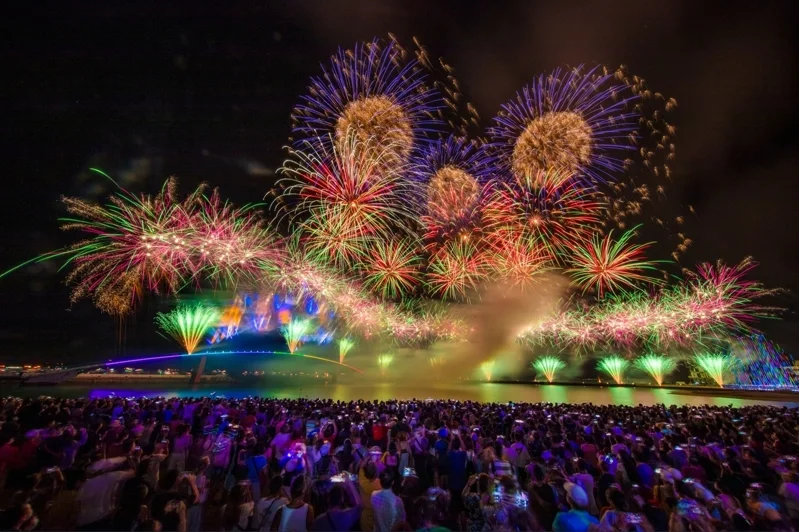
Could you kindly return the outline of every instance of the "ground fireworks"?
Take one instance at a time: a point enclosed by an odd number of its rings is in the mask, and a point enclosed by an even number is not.
[[[201,304],[181,305],[167,313],[158,313],[155,320],[161,330],[179,342],[185,349],[188,354],[192,354],[201,340],[219,320],[220,314],[216,308]]]
[[[281,328],[281,333],[285,340],[290,353],[294,354],[298,348],[302,345],[305,336],[311,332],[312,328],[311,321],[306,319],[298,319],[294,318],[287,324]]]
[[[338,343],[339,349],[339,363],[343,364],[346,356],[349,352],[355,346],[355,342],[349,338],[345,337],[339,339]]]
[[[654,379],[658,386],[662,386],[663,382],[665,376],[676,368],[676,362],[672,359],[662,355],[648,354],[636,359],[634,363],[635,367],[649,374]]]
[[[550,384],[554,381],[556,372],[565,367],[565,363],[557,357],[549,356],[544,356],[539,358],[534,362],[530,364],[537,372],[544,375]]]
[[[491,381],[492,379],[493,369],[495,364],[495,360],[489,360],[484,362],[480,364],[480,369],[486,381]]]
[[[605,373],[613,379],[618,385],[623,384],[624,373],[630,365],[629,361],[617,356],[610,356],[602,359],[597,365],[597,369]]]
[[[389,367],[392,364],[394,357],[392,354],[382,354],[377,357],[377,363],[380,370],[381,376],[385,376]]]
[[[703,353],[694,355],[694,363],[716,383],[720,387],[724,387],[724,382],[730,379],[734,371],[740,367],[740,362],[735,356],[724,354]]]

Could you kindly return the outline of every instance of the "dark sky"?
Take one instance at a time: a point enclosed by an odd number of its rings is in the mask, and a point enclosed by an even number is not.
[[[260,200],[275,180],[270,173],[282,163],[291,110],[310,78],[337,48],[392,32],[410,48],[414,36],[455,68],[464,93],[476,106],[487,126],[500,105],[536,75],[567,64],[627,64],[632,72],[646,78],[653,89],[678,99],[678,166],[669,198],[681,205],[693,204],[699,214],[689,233],[696,245],[688,259],[738,261],[751,254],[761,263],[756,274],[765,284],[794,291],[775,302],[792,307],[796,300],[799,238],[795,229],[799,163],[797,39],[799,24],[790,2],[582,2],[318,1],[259,2],[263,7],[186,8],[177,3],[99,3],[91,8],[42,3],[34,10],[9,12],[2,22],[2,137],[3,163],[0,270],[72,241],[58,230],[59,194],[104,198],[110,189],[86,169],[99,165],[134,191],[155,191],[167,175],[178,175],[184,192],[204,180],[238,203]],[[52,263],[28,268],[0,281],[0,355],[58,354],[71,360],[114,351],[116,324],[86,302],[70,307],[63,273]],[[150,306],[127,324],[128,345],[166,342],[153,339]],[[785,322],[765,324],[764,331],[796,354],[799,343],[795,319],[790,312]]]

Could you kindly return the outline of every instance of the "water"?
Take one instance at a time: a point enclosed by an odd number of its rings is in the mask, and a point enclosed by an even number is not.
[[[473,382],[439,382],[427,385],[395,382],[355,383],[343,383],[307,382],[285,383],[263,385],[235,383],[191,387],[173,383],[110,384],[90,386],[76,384],[59,386],[18,388],[4,393],[26,396],[47,395],[61,397],[106,397],[113,394],[119,397],[164,396],[177,396],[182,397],[211,395],[238,398],[253,396],[285,398],[307,397],[314,398],[331,398],[335,400],[376,399],[442,399],[475,400],[486,402],[535,402],[646,405],[658,404],[697,405],[705,404],[742,406],[760,404],[797,407],[799,403],[754,400],[717,396],[683,395],[667,389],[560,385],[512,384]]]

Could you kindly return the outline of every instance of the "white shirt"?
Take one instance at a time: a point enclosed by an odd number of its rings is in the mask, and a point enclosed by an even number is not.
[[[401,498],[397,497],[390,489],[381,489],[372,493],[371,497],[371,501],[374,514],[374,532],[387,532],[391,531],[396,523],[405,520],[405,511]]]
[[[76,521],[78,527],[96,522],[110,515],[116,506],[117,496],[121,488],[121,483],[134,476],[134,471],[126,471],[115,471],[106,473],[90,479],[85,482],[76,495],[75,501],[80,503],[79,511]]]

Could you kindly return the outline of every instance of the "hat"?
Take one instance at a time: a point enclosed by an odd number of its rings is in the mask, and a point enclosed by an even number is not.
[[[320,449],[320,455],[323,456],[327,456],[329,453],[331,448],[330,444],[324,444]]]
[[[573,501],[575,505],[581,508],[587,508],[589,502],[588,497],[584,489],[578,485],[571,482],[567,482],[564,484],[564,488],[567,493],[568,497]]]

